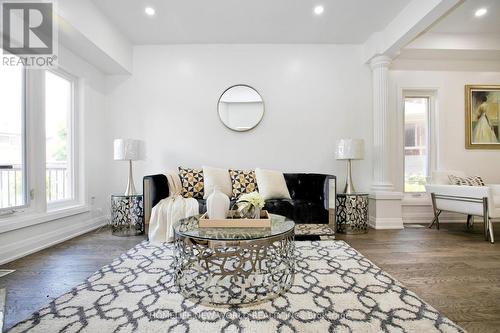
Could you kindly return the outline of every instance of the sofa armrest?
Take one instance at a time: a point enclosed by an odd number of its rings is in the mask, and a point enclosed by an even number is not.
[[[166,176],[162,174],[158,174],[156,175],[148,175],[143,178],[143,184],[144,206],[144,215],[145,223],[149,223],[152,208],[161,200],[169,196],[169,192],[168,181]]]
[[[319,179],[322,184],[322,187],[320,195],[323,207],[328,214],[328,224],[334,226],[336,225],[336,176],[332,175],[324,174],[306,174],[306,178],[308,176],[314,178]]]
[[[481,199],[481,198],[489,196],[489,187],[485,186],[472,186],[450,185],[426,185],[426,191],[429,193],[434,193],[440,195],[457,196],[462,197],[473,198],[477,198]]]
[[[326,207],[328,210],[328,224],[333,227],[333,229],[336,233],[336,207],[337,181],[336,176],[329,175],[327,179],[327,183],[326,196],[327,200],[326,201]]]
[[[336,205],[336,176],[328,175],[326,176],[325,197],[325,208],[330,209],[335,209]]]

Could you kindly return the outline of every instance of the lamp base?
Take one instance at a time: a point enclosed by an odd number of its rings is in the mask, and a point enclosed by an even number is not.
[[[352,180],[351,165],[351,161],[349,158],[347,161],[347,172],[346,183],[344,191],[344,193],[348,194],[352,194],[356,193]]]
[[[129,173],[127,186],[126,190],[124,194],[126,196],[136,195],[137,193],[135,187],[133,177],[132,166],[132,162],[133,161],[129,160]]]

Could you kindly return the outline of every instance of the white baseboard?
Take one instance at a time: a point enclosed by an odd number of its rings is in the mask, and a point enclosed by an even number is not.
[[[88,219],[78,223],[68,223],[67,227],[54,229],[42,234],[37,235],[34,237],[27,238],[0,246],[0,265],[39,251],[78,236],[96,229],[107,224],[106,216],[101,216]]]
[[[383,229],[402,229],[403,227],[403,222],[401,218],[376,218],[370,215],[368,223],[371,228],[380,230]]]

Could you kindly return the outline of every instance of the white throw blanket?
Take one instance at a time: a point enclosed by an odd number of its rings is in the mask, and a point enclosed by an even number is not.
[[[170,172],[165,175],[167,176],[170,193],[169,197],[161,200],[158,204],[153,207],[150,218],[148,235],[151,242],[155,243],[172,242],[174,239],[173,224],[180,219],[199,214],[199,208],[197,200],[193,198],[185,198],[180,195],[182,187],[182,185],[178,176],[175,172]]]

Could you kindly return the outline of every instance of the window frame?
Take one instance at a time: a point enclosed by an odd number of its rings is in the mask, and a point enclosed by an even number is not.
[[[60,67],[50,69],[23,69],[23,129],[24,187],[25,204],[21,206],[9,207],[0,209],[0,229],[15,230],[17,223],[26,226],[25,218],[34,215],[37,219],[54,214],[61,214],[66,211],[68,215],[89,211],[86,201],[84,168],[82,154],[82,142],[83,125],[80,113],[81,106],[80,104],[83,99],[83,80]],[[70,133],[71,167],[72,195],[71,199],[47,202],[46,187],[46,168],[45,99],[45,74],[47,70],[70,81],[72,85],[71,95]],[[45,126],[40,126],[41,122]]]
[[[68,136],[70,140],[69,148],[70,152],[69,164],[70,180],[72,184],[71,187],[72,196],[68,199],[57,200],[49,202],[47,196],[44,197],[47,209],[45,210],[48,212],[77,205],[81,203],[79,175],[79,142],[77,114],[78,110],[79,79],[60,67],[44,70],[44,95],[45,93],[45,76],[46,72],[50,72],[67,80],[71,83],[71,108],[68,123],[70,127],[70,132]],[[44,174],[45,176],[47,161],[45,157],[45,165]],[[46,119],[46,115],[44,111],[44,119]],[[46,193],[44,186],[44,193]]]
[[[28,81],[27,74],[27,70],[25,66],[22,66],[22,80],[21,103],[22,112],[21,127],[22,165],[23,193],[22,194],[24,200],[24,204],[15,206],[0,208],[0,216],[6,216],[11,215],[19,211],[23,211],[29,208],[31,201],[30,188],[30,184],[28,174],[28,166],[29,162],[27,150],[28,151],[27,145],[29,145],[28,141],[27,128],[27,85]]]
[[[438,123],[438,119],[437,115],[438,109],[438,88],[400,88],[400,122],[400,147],[402,168],[400,176],[401,182],[401,190],[405,198],[420,198],[427,200],[428,195],[425,191],[419,192],[405,192],[405,173],[406,169],[405,152],[405,127],[406,123],[405,110],[405,102],[406,98],[428,98],[427,123],[428,130],[427,137],[428,142],[427,163],[428,174],[426,178],[426,183],[428,183],[430,179],[433,170],[437,169],[438,162],[437,158],[438,154],[438,137],[437,133]]]

